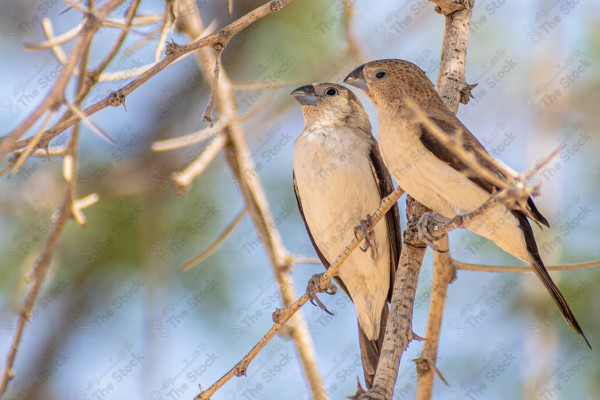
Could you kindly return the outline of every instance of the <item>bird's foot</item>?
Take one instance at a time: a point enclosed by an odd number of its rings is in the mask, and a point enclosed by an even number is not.
[[[358,232],[362,232],[364,236],[364,243],[360,247],[361,251],[366,252],[370,247],[371,251],[371,258],[376,261],[379,256],[377,246],[375,235],[373,228],[372,218],[370,214],[367,214],[365,219],[360,219],[360,225],[355,227],[354,230],[355,237],[358,237]]]
[[[328,286],[322,290],[319,285],[323,273],[313,275],[309,280],[306,289],[306,293],[310,301],[313,305],[317,306],[327,313],[333,316],[333,313],[328,310],[318,297],[317,294],[322,292],[331,295],[337,293],[337,288],[330,281]]]
[[[418,238],[435,251],[443,253],[449,251],[440,249],[433,241],[441,239],[444,236],[434,233],[440,230],[440,226],[447,225],[453,221],[439,214],[431,212],[425,212],[419,219],[417,224]]]

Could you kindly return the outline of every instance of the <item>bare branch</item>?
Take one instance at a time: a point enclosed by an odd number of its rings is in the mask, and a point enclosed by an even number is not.
[[[202,174],[208,166],[216,157],[224,147],[226,142],[226,137],[222,134],[216,136],[196,159],[182,171],[173,173],[171,177],[181,190],[185,190],[191,183],[194,179]]]
[[[309,264],[322,265],[322,261],[317,258],[310,257],[298,255],[292,255],[294,262],[294,264]]]
[[[50,108],[62,103],[64,99],[64,93],[66,86],[70,79],[77,63],[85,48],[90,46],[93,35],[102,27],[100,20],[104,18],[115,8],[120,4],[122,0],[107,0],[98,10],[96,15],[100,19],[92,18],[88,18],[82,28],[83,34],[79,35],[74,45],[68,62],[56,80],[51,90],[37,107],[26,117],[24,121],[5,137],[0,144],[0,161],[4,158],[8,152],[12,151],[16,141]],[[73,126],[74,122],[68,126]]]
[[[363,57],[360,48],[352,31],[351,22],[355,11],[354,8],[354,2],[346,1],[342,1],[343,5],[343,23],[344,31],[348,47],[348,54],[357,62],[363,62]]]
[[[60,35],[56,36],[51,40],[47,40],[39,43],[31,44],[25,44],[24,47],[27,50],[42,50],[50,48],[54,46],[60,46],[75,38],[80,32],[85,21],[82,21],[69,30]],[[151,14],[147,15],[142,15],[138,16],[132,21],[131,26],[141,26],[153,24],[159,21],[163,18],[162,14]],[[105,20],[121,24],[125,23],[125,19],[112,19],[110,18]]]
[[[268,256],[282,301],[285,307],[291,305],[296,297],[289,271],[293,261],[284,246],[278,231],[252,157],[241,122],[236,116],[236,108],[232,86],[230,81],[224,72],[219,80],[215,70],[219,67],[220,45],[225,46],[232,34],[222,30],[218,40],[213,45],[218,43],[217,48],[202,48],[196,54],[203,77],[209,77],[214,73],[212,96],[214,96],[214,105],[219,117],[231,121],[224,132],[227,138],[225,150],[226,159],[240,187],[247,209]],[[317,400],[326,399],[325,386],[317,368],[315,353],[302,314],[290,315],[291,322],[288,326],[312,398]],[[176,23],[178,28],[192,40],[203,30],[202,21],[194,0],[186,0],[178,4]],[[246,15],[258,15],[279,10],[291,1],[273,1]],[[229,25],[234,27],[243,28],[235,22]],[[220,386],[213,386],[213,391]]]
[[[13,168],[12,173],[13,175],[17,173],[20,168],[29,157],[32,154],[33,150],[39,141],[46,127],[51,119],[55,113],[55,111],[49,111],[44,119],[41,124],[36,133],[27,147],[19,156]]]
[[[196,50],[222,42],[226,39],[230,38],[256,21],[274,12],[280,11],[294,0],[272,0],[234,21],[219,31],[183,46],[175,44],[167,48],[169,54],[164,58],[137,78],[109,95],[105,98],[85,109],[84,114],[89,116],[113,104],[113,94],[118,92],[124,98],[151,78],[170,65],[176,60]],[[0,144],[0,161],[8,152],[27,146],[29,139],[16,142],[31,126],[49,106],[53,104],[58,94],[62,93],[68,77],[65,72],[71,73],[79,54],[76,50],[79,48],[78,43],[82,39],[78,39],[70,59],[69,68],[65,67],[55,85],[41,105],[16,128],[6,136]],[[81,119],[77,116],[70,116],[57,123],[46,131],[39,144],[43,145]],[[89,34],[83,36],[88,37],[101,26],[92,25],[86,30]],[[110,0],[107,4],[116,7],[118,0]]]
[[[384,341],[379,360],[372,388],[365,393],[358,395],[356,399],[365,400],[385,400],[393,398],[393,391],[397,377],[400,361],[403,353],[411,340],[419,338],[412,331],[413,308],[419,274],[426,248],[425,244],[418,239],[417,230],[418,221],[423,213],[428,209],[408,195],[406,212],[408,220],[404,233],[404,238],[400,260],[395,277],[389,317],[386,325]]]
[[[90,193],[90,194],[82,198],[73,201],[72,209],[72,213],[74,218],[77,222],[81,226],[85,225],[86,221],[85,215],[84,215],[82,210],[93,205],[97,203],[100,197],[95,193]]]
[[[473,0],[432,0],[438,7],[438,11],[445,15],[445,28],[439,72],[436,88],[445,105],[456,114],[462,97],[464,87],[468,86],[465,81],[465,69],[468,44],[469,30],[473,4]],[[426,338],[420,358],[426,363],[430,363],[429,368],[417,367],[417,382],[416,399],[421,400],[432,399],[434,377],[442,321],[448,286],[456,277],[450,253],[434,252],[434,267],[430,302],[426,332]],[[449,249],[448,235],[435,244],[442,248]]]
[[[178,137],[155,141],[151,145],[153,151],[166,151],[184,147],[207,140],[216,135],[229,125],[230,121],[223,118],[220,118],[213,126],[206,128],[184,135]]]
[[[33,284],[27,294],[20,308],[15,332],[6,361],[4,371],[0,385],[0,395],[5,393],[9,383],[13,376],[13,367],[16,355],[23,335],[25,324],[29,320],[35,301],[49,269],[51,259],[62,231],[71,214],[71,201],[70,190],[66,190],[64,198],[56,219],[49,234],[43,249],[36,261],[33,271]]]
[[[273,314],[274,325],[271,328],[255,346],[231,369],[216,382],[206,390],[195,397],[195,400],[209,400],[214,393],[228,381],[235,376],[240,376],[244,375],[250,363],[269,341],[308,300],[307,294],[305,294],[285,308],[276,310]],[[364,239],[364,235],[362,231],[358,231],[356,237],[352,239],[341,253],[333,262],[320,279],[318,287],[324,289],[331,285],[331,279],[336,276],[341,265],[360,244]],[[376,212],[372,215],[371,220],[374,227],[379,222],[398,200],[404,192],[401,188],[397,188],[394,192],[382,200]],[[322,398],[325,393],[320,393],[318,398]]]
[[[127,29],[122,30],[118,38],[113,46],[109,52],[102,61],[95,69],[95,76],[99,76],[106,68],[116,55],[124,42],[126,37],[129,32],[129,28],[132,23],[136,13],[138,7],[140,3],[140,0],[133,0],[130,6],[127,11],[125,18],[125,25]]]
[[[238,212],[234,218],[210,245],[200,253],[193,258],[183,263],[180,269],[185,272],[191,269],[202,262],[215,252],[220,246],[229,236],[241,222],[247,214],[247,210],[248,209],[244,208]]]
[[[232,86],[233,90],[238,91],[263,90],[261,89],[275,89],[283,87],[290,86],[292,82],[286,81],[281,81],[275,82],[271,81],[263,82],[251,82],[239,81],[237,82],[232,82]]]
[[[493,266],[487,265],[466,263],[455,260],[452,260],[453,268],[461,270],[470,271],[504,273],[502,272],[521,273],[535,272],[530,266],[523,267],[515,266]],[[600,260],[586,262],[553,266],[548,266],[546,267],[548,271],[566,271],[577,270],[595,267],[600,267]]]
[[[75,104],[71,103],[67,103],[68,108],[76,115],[80,118],[80,122],[82,122],[93,132],[98,136],[107,142],[112,145],[116,145],[116,142],[105,132],[96,124],[83,113]]]
[[[214,67],[213,74],[214,74],[210,91],[208,102],[205,110],[203,114],[203,121],[208,123],[211,128],[213,125],[213,121],[211,117],[211,113],[217,88],[220,71],[221,59],[221,55],[224,48],[224,44],[218,43],[212,46],[215,51],[215,58]]]
[[[165,1],[164,21],[161,27],[156,50],[155,53],[155,63],[159,62],[164,49],[164,47],[167,41],[167,36],[171,26],[173,22],[173,18],[174,14],[173,11],[174,1]]]

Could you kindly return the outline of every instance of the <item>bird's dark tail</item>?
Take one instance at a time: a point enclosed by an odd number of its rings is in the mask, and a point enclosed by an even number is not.
[[[591,345],[582,330],[573,313],[568,305],[566,300],[558,288],[553,281],[546,268],[540,256],[531,227],[525,215],[518,211],[513,211],[513,215],[518,219],[526,241],[527,248],[533,260],[531,265],[538,278],[540,279],[557,305],[562,315],[570,327],[574,329],[585,341],[591,350]]]
[[[359,325],[359,341],[361,352],[361,357],[366,385],[369,390],[372,386],[383,343],[386,324],[389,315],[388,304],[386,303],[383,308],[381,318],[379,338],[373,341],[369,340]]]

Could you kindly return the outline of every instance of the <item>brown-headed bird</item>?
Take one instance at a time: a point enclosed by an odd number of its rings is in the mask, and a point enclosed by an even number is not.
[[[322,263],[327,269],[354,236],[354,229],[368,213],[374,213],[382,199],[393,191],[393,184],[390,175],[381,158],[377,143],[371,133],[371,127],[367,114],[357,98],[348,88],[332,83],[318,83],[298,88],[291,93],[301,105],[304,119],[304,130],[295,141],[294,156],[294,186],[298,206],[313,245]],[[342,265],[335,280],[354,303],[359,325],[359,340],[366,384],[371,386],[379,357],[388,313],[387,301],[391,298],[393,281],[401,248],[401,236],[398,207],[394,206],[368,236],[371,252],[354,251]]]
[[[488,152],[475,137],[445,105],[425,73],[415,64],[402,60],[388,59],[369,62],[357,68],[345,78],[345,82],[365,90],[375,106],[378,114],[378,135],[384,162],[400,186],[419,202],[446,218],[474,211],[484,203],[497,188],[485,179],[469,174],[463,162],[440,143],[416,117],[406,104],[406,99],[412,100],[443,131],[451,136],[462,130],[465,148],[476,156],[482,166],[501,179],[507,179],[504,173],[480,156]],[[551,278],[540,256],[528,218],[539,224],[549,226],[548,222],[537,209],[530,197],[524,210],[501,205],[490,208],[467,225],[468,229],[495,242],[502,249],[530,265],[551,295],[568,324],[590,345],[565,299]]]

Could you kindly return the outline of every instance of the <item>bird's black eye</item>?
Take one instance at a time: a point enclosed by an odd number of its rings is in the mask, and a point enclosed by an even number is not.
[[[338,93],[337,89],[336,89],[332,87],[330,88],[326,91],[326,95],[329,96],[334,96],[338,94]]]
[[[381,79],[385,77],[387,74],[388,73],[384,70],[378,70],[377,72],[376,70],[375,76],[377,79]]]

